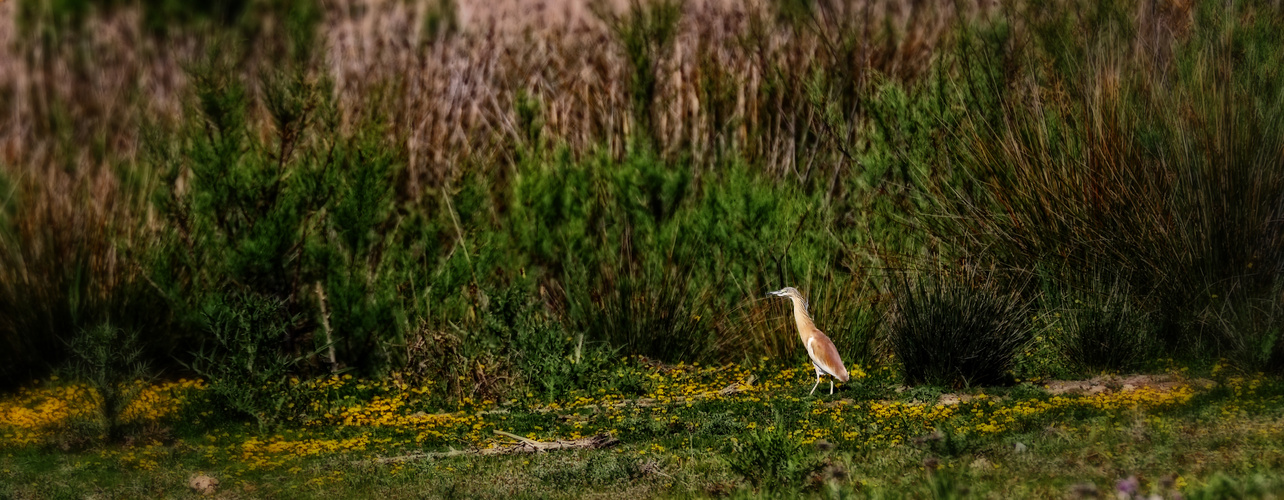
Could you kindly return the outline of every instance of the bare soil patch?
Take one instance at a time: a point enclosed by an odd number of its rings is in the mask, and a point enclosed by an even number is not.
[[[1126,376],[1110,375],[1100,376],[1085,380],[1068,381],[1060,380],[1052,380],[1044,384],[1045,389],[1050,393],[1055,395],[1070,394],[1082,394],[1091,395],[1114,392],[1125,392],[1145,388],[1161,391],[1170,391],[1179,387],[1192,386],[1202,389],[1211,388],[1217,384],[1213,381],[1199,378],[1191,379],[1167,374],[1147,375],[1134,374]]]

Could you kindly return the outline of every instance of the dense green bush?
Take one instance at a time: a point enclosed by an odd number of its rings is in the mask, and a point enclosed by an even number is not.
[[[563,396],[574,391],[582,391],[607,380],[610,365],[618,363],[614,350],[607,344],[582,334],[571,334],[536,303],[530,300],[530,294],[525,287],[514,286],[491,297],[484,323],[484,335],[497,343],[507,359],[513,360],[526,385],[548,399]]]
[[[281,300],[252,293],[230,293],[213,297],[203,305],[202,316],[206,336],[191,357],[190,369],[208,381],[208,392],[214,405],[232,417],[250,419],[262,429],[270,428],[303,412],[303,406],[294,407],[301,399],[303,388],[293,376],[308,356],[290,356],[282,345],[288,340],[290,328],[298,318],[290,315]]]
[[[904,277],[893,286],[895,308],[890,321],[889,341],[908,383],[917,384],[924,383],[954,387],[1001,384],[1009,380],[1016,356],[1030,341],[1030,320],[1031,300],[1022,296],[1022,289],[995,273],[966,268],[958,271],[942,269],[934,273],[921,273],[913,278]]]
[[[400,342],[408,326],[406,310],[420,306],[422,290],[406,286],[428,273],[421,256],[431,232],[412,222],[402,225],[394,189],[399,163],[396,148],[390,148],[385,131],[378,122],[362,122],[351,135],[339,131],[339,118],[325,81],[301,72],[280,72],[258,81],[261,103],[271,121],[263,124],[253,119],[252,89],[225,68],[211,66],[195,74],[198,101],[177,136],[163,136],[152,154],[167,187],[159,193],[158,205],[170,225],[163,246],[150,263],[154,282],[165,288],[174,308],[190,320],[205,303],[233,290],[243,290],[279,301],[291,321],[283,325],[282,353],[296,355],[326,345],[332,371],[343,365],[378,371],[390,365],[388,344]]]

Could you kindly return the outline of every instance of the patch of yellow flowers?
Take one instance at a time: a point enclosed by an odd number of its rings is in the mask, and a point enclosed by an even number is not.
[[[43,442],[75,419],[94,419],[99,396],[96,390],[80,384],[69,384],[37,388],[22,388],[0,400],[0,446],[24,446]],[[177,381],[136,387],[137,394],[123,412],[121,418],[124,423],[155,421],[174,415],[181,407],[188,392],[202,390],[204,385],[202,381],[181,379]]]
[[[1164,390],[1147,388],[1091,395],[1005,401],[982,395],[955,405],[892,401],[812,401],[803,389],[813,380],[810,365],[778,370],[764,380],[752,380],[750,367],[738,365],[681,365],[620,368],[615,376],[641,379],[646,393],[636,397],[601,388],[550,403],[527,400],[515,411],[557,415],[557,424],[520,430],[533,439],[571,439],[607,432],[619,435],[635,431],[668,432],[704,424],[682,410],[709,401],[737,402],[737,406],[720,406],[718,410],[743,430],[774,424],[754,421],[746,406],[790,404],[811,405],[792,428],[791,437],[807,444],[823,439],[865,448],[895,446],[947,425],[955,433],[997,434],[1020,428],[1024,423],[1078,409],[1109,413],[1177,407],[1188,403],[1196,391],[1187,385]],[[287,469],[297,471],[296,460],[308,457],[343,453],[381,454],[461,442],[484,448],[508,442],[492,430],[519,431],[505,425],[510,412],[493,401],[464,398],[452,403],[454,409],[425,411],[430,392],[427,387],[411,387],[395,381],[363,381],[344,375],[303,382],[315,397],[307,404],[305,425],[286,436],[207,436],[205,445],[193,443],[210,457],[222,456],[235,460],[240,470]],[[77,384],[52,384],[23,390],[0,398],[0,447],[19,447],[42,443],[73,419],[92,418],[96,393]],[[201,381],[182,380],[143,387],[123,415],[126,422],[158,421],[177,415],[183,404],[205,389]],[[140,469],[154,468],[163,449],[159,443],[141,443],[134,449],[103,452],[105,457]],[[1230,384],[1239,394],[1253,391],[1258,386],[1252,380],[1235,380]],[[869,376],[860,366],[851,367],[853,381]],[[338,437],[318,437],[319,432],[337,431]],[[656,444],[644,452],[664,453]]]
[[[1010,406],[995,405],[994,401],[986,401],[984,405],[978,404],[973,407],[975,425],[974,430],[983,434],[998,434],[1009,430],[1022,420],[1054,412],[1077,408],[1087,408],[1109,413],[1127,409],[1151,410],[1177,407],[1189,402],[1195,392],[1188,384],[1164,391],[1149,387],[1144,387],[1125,391],[1102,393],[1079,397],[1056,396],[1044,401],[1035,400],[1018,402]]]

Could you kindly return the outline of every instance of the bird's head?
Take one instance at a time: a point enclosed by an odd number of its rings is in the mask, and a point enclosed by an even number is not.
[[[802,298],[801,294],[796,288],[792,287],[786,287],[776,291],[767,292],[769,296],[774,296],[790,298]]]
[[[806,298],[794,287],[786,287],[779,290],[768,292],[768,296],[775,296],[798,300],[806,309],[807,302]]]

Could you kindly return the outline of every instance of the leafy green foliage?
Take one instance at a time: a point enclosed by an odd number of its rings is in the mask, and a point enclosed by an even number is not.
[[[562,397],[575,391],[582,391],[607,380],[610,366],[616,363],[615,353],[602,342],[569,333],[557,322],[539,309],[539,305],[530,301],[524,289],[517,287],[510,288],[492,297],[483,324],[483,338],[499,344],[494,347],[506,350],[507,358],[513,360],[528,385],[546,398]]]
[[[394,213],[396,202],[393,186],[400,165],[395,154],[386,147],[382,128],[368,124],[354,137],[336,147],[335,173],[324,181],[330,186],[330,201],[325,207],[324,226],[317,238],[309,241],[309,257],[324,275],[325,290],[328,298],[329,327],[340,334],[336,341],[347,362],[355,366],[372,367],[386,366],[391,360],[384,353],[384,346],[402,341],[402,331],[396,325],[405,323],[403,297],[398,288],[418,264],[412,255],[419,245],[416,235],[402,233],[394,227],[400,220]]]
[[[196,74],[197,104],[176,149],[158,145],[154,157],[163,168],[168,191],[162,192],[158,203],[175,230],[152,266],[158,283],[164,283],[177,308],[190,311],[212,296],[237,288],[275,299],[297,320],[285,325],[284,354],[306,352],[322,344],[332,347],[331,370],[342,364],[378,371],[392,362],[387,346],[402,339],[407,326],[406,309],[416,307],[418,290],[403,286],[425,271],[417,252],[424,251],[423,227],[413,223],[401,226],[394,186],[401,162],[396,149],[388,148],[386,131],[380,124],[365,122],[351,136],[339,132],[337,110],[331,105],[328,85],[299,72],[274,73],[261,80],[262,102],[271,126],[250,121],[251,95],[247,86],[214,65]]]

